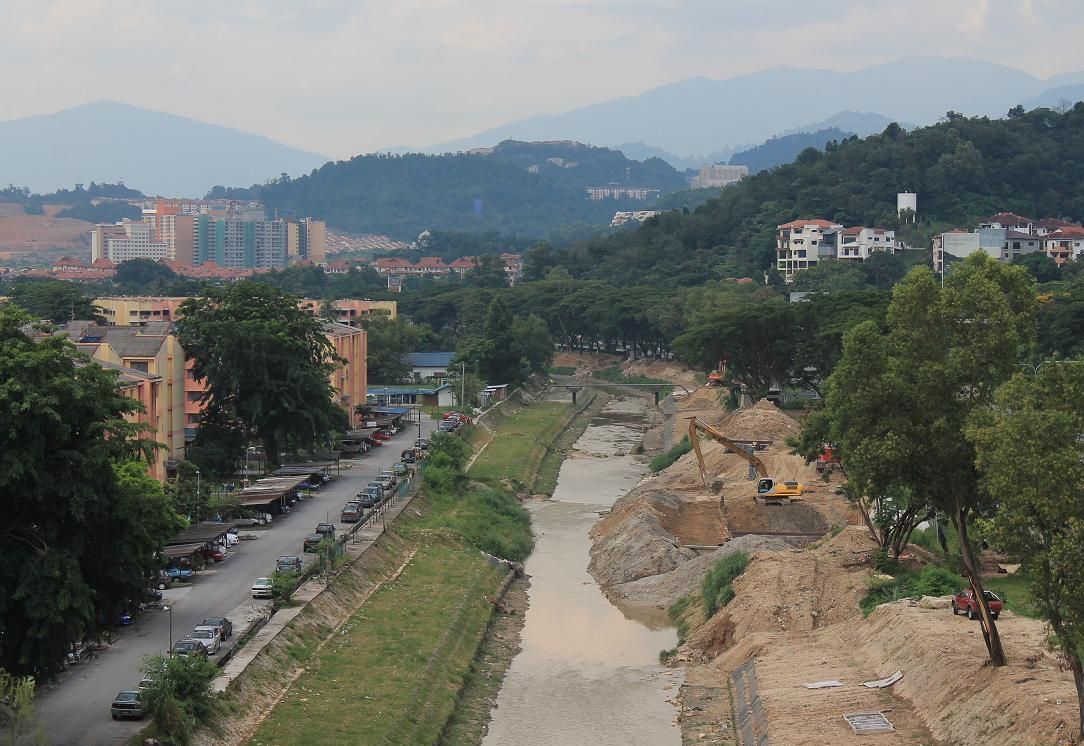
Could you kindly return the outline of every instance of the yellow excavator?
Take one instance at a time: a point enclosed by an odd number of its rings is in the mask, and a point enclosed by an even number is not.
[[[803,496],[804,486],[796,481],[778,481],[768,475],[766,466],[762,460],[738,443],[728,438],[699,418],[693,417],[689,419],[688,436],[697,458],[701,475],[707,489],[712,489],[708,481],[705,463],[700,444],[700,433],[717,440],[749,463],[755,472],[757,480],[756,494],[752,497],[757,503],[780,505],[789,504],[791,500]]]

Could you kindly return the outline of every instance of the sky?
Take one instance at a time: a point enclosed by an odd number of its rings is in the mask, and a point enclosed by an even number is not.
[[[398,146],[420,147],[451,140],[526,116],[561,112],[695,76],[725,78],[781,64],[848,71],[914,54],[968,56],[1013,66],[1042,78],[1084,68],[1084,2],[1073,0],[549,0],[173,0],[0,0],[0,121],[59,110],[90,101],[110,99],[262,134],[284,143],[337,158]]]

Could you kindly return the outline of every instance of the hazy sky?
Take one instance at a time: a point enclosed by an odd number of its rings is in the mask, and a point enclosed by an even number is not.
[[[401,145],[422,146],[453,139],[532,114],[555,113],[697,75],[722,78],[780,64],[850,70],[913,53],[969,56],[1014,66],[1041,77],[1084,68],[1084,3],[1079,0],[571,0],[127,0],[0,0],[0,120],[53,111],[97,99],[111,99],[260,133],[289,144],[336,157]]]

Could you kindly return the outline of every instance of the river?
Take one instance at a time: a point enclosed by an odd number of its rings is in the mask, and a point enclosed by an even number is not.
[[[682,743],[673,703],[681,683],[680,672],[658,665],[658,653],[676,644],[676,632],[655,619],[644,622],[630,619],[607,600],[587,571],[590,544],[589,531],[602,512],[633,487],[646,467],[627,454],[640,440],[645,415],[644,400],[630,397],[627,401],[611,401],[576,443],[574,452],[563,463],[553,498],[530,505],[537,546],[525,566],[531,578],[530,603],[522,633],[522,648],[507,672],[483,746],[667,746]]]

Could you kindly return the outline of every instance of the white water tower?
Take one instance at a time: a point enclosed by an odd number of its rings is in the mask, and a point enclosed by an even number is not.
[[[917,215],[917,194],[912,192],[902,192],[897,194],[897,214],[902,217],[905,210],[910,210],[910,221],[915,222]]]

